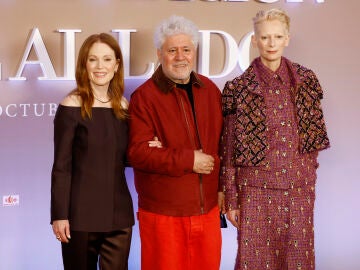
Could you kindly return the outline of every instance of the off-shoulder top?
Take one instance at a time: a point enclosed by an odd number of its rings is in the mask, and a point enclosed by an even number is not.
[[[116,118],[111,108],[93,107],[91,119],[81,117],[81,108],[59,105],[54,120],[54,161],[52,170],[51,191],[51,221],[63,219],[69,219],[71,230],[98,232],[104,232],[129,227],[134,224],[133,208],[132,201],[125,177],[125,161],[128,138],[128,125],[126,120],[120,120]]]

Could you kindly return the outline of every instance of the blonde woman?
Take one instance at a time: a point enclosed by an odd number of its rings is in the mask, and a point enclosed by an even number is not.
[[[330,147],[320,103],[323,93],[314,72],[283,57],[283,51],[289,44],[289,17],[283,10],[272,9],[258,12],[254,20],[254,33],[251,44],[259,50],[259,55],[242,75],[226,83],[222,96],[224,127],[221,145],[221,180],[225,194],[225,204],[229,221],[238,229],[238,250],[235,267],[236,269],[315,269],[313,216],[314,208],[317,159],[318,151]]]

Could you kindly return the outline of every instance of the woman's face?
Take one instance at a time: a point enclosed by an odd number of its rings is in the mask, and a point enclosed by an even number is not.
[[[268,68],[274,67],[278,67],[280,64],[282,55],[285,47],[287,47],[289,43],[289,35],[287,30],[285,24],[277,20],[266,20],[256,25],[255,33],[252,37],[252,43],[258,50],[262,61]]]
[[[90,85],[95,88],[103,87],[107,89],[114,75],[118,68],[118,60],[116,59],[114,50],[108,45],[100,42],[95,42],[91,47],[87,58],[86,67],[88,73],[88,77],[90,81]]]

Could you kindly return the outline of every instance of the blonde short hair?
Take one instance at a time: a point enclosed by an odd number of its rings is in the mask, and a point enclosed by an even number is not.
[[[256,16],[253,19],[253,25],[255,33],[256,31],[256,25],[264,21],[277,20],[283,23],[285,26],[287,33],[289,33],[290,27],[290,18],[286,13],[286,12],[280,9],[274,9],[276,8],[265,11],[261,10],[262,11],[257,12]]]

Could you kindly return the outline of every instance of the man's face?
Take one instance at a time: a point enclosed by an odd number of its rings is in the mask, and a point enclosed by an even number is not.
[[[185,34],[178,34],[171,36],[167,37],[161,49],[158,49],[157,52],[158,58],[163,70],[164,74],[175,83],[184,84],[188,83],[190,79],[190,74],[193,69],[195,59],[196,55],[196,50],[190,36]]]

